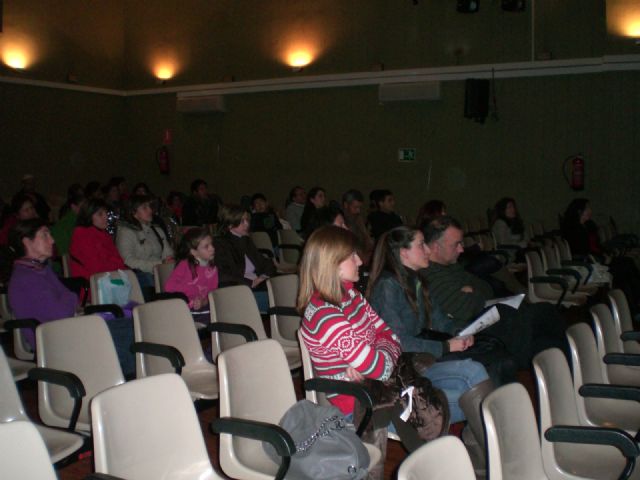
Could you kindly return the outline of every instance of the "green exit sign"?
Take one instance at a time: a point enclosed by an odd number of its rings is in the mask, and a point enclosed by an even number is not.
[[[414,148],[400,148],[398,151],[398,160],[401,162],[415,162],[417,157],[416,156],[416,149]]]

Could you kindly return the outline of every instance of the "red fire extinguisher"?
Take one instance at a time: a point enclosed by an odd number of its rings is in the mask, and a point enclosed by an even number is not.
[[[563,164],[563,174],[567,182],[572,189],[576,191],[580,191],[584,189],[585,161],[581,153],[580,154],[572,155],[566,158]]]
[[[163,145],[157,149],[156,154],[156,158],[161,175],[162,174],[168,175],[170,173],[170,169],[169,150],[167,146]]]

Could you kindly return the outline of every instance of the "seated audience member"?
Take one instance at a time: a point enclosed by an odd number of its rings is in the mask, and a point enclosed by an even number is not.
[[[16,193],[13,198],[15,199],[24,196],[26,196],[31,199],[33,205],[39,217],[48,222],[49,220],[49,214],[51,210],[44,197],[35,190],[35,177],[31,174],[25,174],[22,179],[22,189]]]
[[[306,201],[306,191],[300,186],[296,186],[290,191],[285,208],[285,218],[291,226],[291,228],[300,233],[302,229],[301,220],[304,210]]]
[[[370,213],[368,217],[368,222],[373,236],[376,241],[384,233],[394,228],[402,225],[402,219],[394,212],[395,204],[394,194],[389,190],[383,189],[371,191],[370,198],[372,206],[375,205],[375,210]]]
[[[76,226],[77,219],[80,208],[85,199],[83,194],[73,194],[68,199],[66,203],[68,207],[66,213],[49,229],[55,241],[56,251],[58,255],[63,255],[68,253],[73,231]]]
[[[306,231],[309,222],[316,210],[325,206],[326,202],[326,194],[324,189],[320,187],[314,187],[309,190],[300,223],[302,232]]]
[[[151,191],[149,187],[146,183],[142,182],[139,182],[133,186],[132,195],[143,196],[147,196],[151,197],[152,195]]]
[[[347,228],[342,210],[335,206],[326,206],[315,210],[313,214],[310,218],[307,224],[307,228],[304,233],[304,237],[307,238],[316,230],[327,225],[332,225],[347,229]]]
[[[110,235],[115,236],[117,224],[122,214],[124,207],[124,203],[121,197],[121,193],[120,186],[122,182],[122,177],[116,177],[108,182],[106,186],[102,188],[104,198],[107,205],[107,226],[106,230]]]
[[[451,329],[451,320],[439,311],[429,311],[429,306],[427,285],[420,272],[429,266],[430,251],[421,232],[407,227],[397,227],[381,236],[375,250],[367,296],[373,308],[387,324],[400,341],[403,352],[426,352],[441,360],[447,353],[465,351],[474,344],[474,336],[456,337],[443,341],[427,339],[420,335],[427,328],[443,332]],[[482,390],[482,398],[491,390],[488,385],[479,385],[488,380],[487,372],[481,364],[469,359],[450,361],[441,361],[434,364],[422,373],[437,387],[444,391],[450,403],[452,422],[461,421],[467,415],[477,416],[478,413],[463,412],[458,404],[460,396]]]
[[[96,198],[103,198],[100,182],[94,180],[87,183],[84,188],[84,194],[87,199]]]
[[[207,183],[202,179],[196,179],[190,185],[191,196],[186,199],[183,206],[183,224],[200,226],[218,223],[218,210],[222,203],[219,197],[209,194]]]
[[[435,199],[428,201],[420,207],[416,219],[416,226],[421,230],[433,219],[447,214],[445,202]]]
[[[463,232],[460,224],[453,217],[444,216],[434,219],[425,227],[424,234],[425,240],[431,252],[429,267],[423,271],[429,286],[430,298],[434,306],[448,316],[456,329],[465,328],[483,309],[486,301],[493,297],[493,291],[489,284],[478,277],[466,271],[457,261],[459,256],[463,251]],[[546,348],[557,347],[567,352],[564,321],[553,305],[547,303],[531,304],[522,303],[518,311],[503,304],[498,307],[501,317],[500,321],[485,330],[485,332],[502,340],[507,350],[517,360],[519,368],[528,368],[532,356]]]
[[[561,226],[562,235],[568,242],[571,249],[572,255],[582,256],[593,255],[600,256],[607,253],[600,243],[597,224],[592,220],[592,210],[589,200],[584,198],[572,200],[566,210],[562,219]],[[626,296],[633,316],[640,313],[640,274],[632,258],[620,255],[615,255],[609,259],[601,259],[605,262],[608,260],[609,271],[613,277],[613,287],[622,289]]]
[[[351,189],[344,193],[342,197],[342,209],[345,222],[347,226],[356,237],[358,253],[364,265],[368,267],[373,251],[373,242],[365,223],[362,213],[362,208],[364,201],[364,196],[359,190]]]
[[[151,204],[152,198],[145,196],[134,195],[130,199],[127,214],[120,222],[117,229],[116,244],[119,252],[126,265],[134,271],[144,291],[148,292],[154,288],[153,269],[156,264],[173,262],[173,250],[162,229],[152,223],[153,215]]]
[[[526,248],[528,244],[529,238],[522,220],[517,209],[514,198],[504,197],[497,202],[494,209],[496,218],[492,226],[492,231],[498,245],[515,245],[522,248]]]
[[[16,318],[34,318],[40,322],[46,322],[74,316],[78,308],[78,297],[62,284],[47,262],[52,257],[54,241],[44,220],[37,218],[17,223],[11,233],[11,244],[18,257],[15,261],[8,289],[9,302]],[[133,326],[130,318],[112,318],[105,321],[114,341],[124,375],[131,376],[135,371],[135,362],[133,354],[128,351],[133,341]],[[32,330],[23,330],[25,338],[35,352],[35,340]]]
[[[5,216],[4,222],[0,231],[0,246],[4,246],[9,244],[9,233],[14,226],[20,221],[37,218],[38,214],[34,206],[33,200],[28,196],[24,195],[14,196],[12,201],[9,214]]]
[[[260,193],[255,193],[251,199],[251,205],[252,209],[250,230],[256,232],[260,231],[268,233],[273,246],[276,247],[278,243],[277,231],[282,229],[282,225],[279,220],[278,217],[270,206],[264,194]]]
[[[116,246],[112,237],[107,231],[108,219],[107,212],[109,207],[105,201],[100,199],[91,199],[83,204],[78,212],[77,225],[73,232],[69,249],[71,275],[75,277],[82,277],[88,280],[93,274],[112,271],[127,268]]]
[[[60,207],[58,215],[58,219],[62,219],[67,213],[69,211],[70,205],[69,203],[70,199],[80,197],[85,198],[84,189],[80,183],[74,183],[69,186],[67,190],[67,201]],[[57,244],[57,248],[60,248]]]
[[[176,224],[181,225],[183,224],[182,220],[183,214],[183,194],[179,192],[175,191],[171,191],[167,197],[167,206]]]
[[[165,287],[166,292],[182,292],[187,296],[190,309],[195,312],[205,309],[208,305],[208,293],[218,288],[218,271],[213,263],[215,251],[212,242],[212,237],[205,228],[194,228],[185,233],[178,248],[176,259],[177,263],[175,268],[167,280]]]
[[[263,256],[258,250],[249,236],[250,226],[250,213],[237,205],[228,205],[222,208],[220,219],[220,235],[214,238],[215,256],[214,262],[218,269],[221,285],[247,285],[252,289],[261,312],[266,312],[268,308],[268,298],[264,281],[276,273],[276,268],[272,260]]]

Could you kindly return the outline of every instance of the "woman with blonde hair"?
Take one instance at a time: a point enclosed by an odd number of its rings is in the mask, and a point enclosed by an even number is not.
[[[313,232],[306,244],[300,266],[300,288],[296,305],[303,315],[301,327],[302,337],[309,352],[317,376],[348,381],[359,381],[365,378],[385,380],[390,377],[401,351],[399,340],[353,285],[359,280],[358,268],[362,263],[356,251],[355,237],[350,231],[334,226],[325,226]],[[353,414],[354,398],[342,395],[328,396],[330,402],[347,415]]]

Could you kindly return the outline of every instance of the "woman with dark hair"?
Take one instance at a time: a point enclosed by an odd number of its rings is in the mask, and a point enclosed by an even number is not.
[[[434,199],[427,202],[421,206],[419,210],[417,215],[415,224],[418,229],[422,230],[424,226],[428,225],[432,219],[445,215],[446,215],[446,206],[444,202],[440,200]]]
[[[309,222],[316,210],[325,206],[326,202],[326,194],[324,189],[320,187],[314,187],[309,190],[306,201],[303,213],[300,221],[301,229],[304,232],[307,228]]]
[[[456,330],[453,321],[440,312],[432,312],[426,282],[419,271],[428,267],[430,251],[424,240],[423,234],[418,230],[405,227],[397,227],[382,235],[375,249],[367,295],[373,308],[385,321],[400,340],[403,351],[431,353],[437,360],[450,352],[463,352],[474,344],[474,336],[454,337],[444,341],[428,339],[422,336],[423,330],[429,329],[444,332]],[[466,414],[472,415],[468,410],[462,411],[468,403],[457,404],[464,393],[468,396],[479,394],[483,397],[490,388],[487,372],[481,364],[468,359],[451,361],[437,362],[421,373],[432,381],[435,386],[442,389],[449,399],[452,422],[464,420]]]
[[[78,303],[77,296],[63,285],[53,271],[47,261],[52,257],[53,253],[54,240],[44,220],[37,218],[17,222],[10,234],[10,244],[17,257],[13,264],[13,268],[8,288],[9,303],[16,318],[34,318],[41,322],[45,322],[74,316]],[[24,337],[34,349],[35,341],[33,333],[30,329],[24,329]]]
[[[173,262],[173,250],[163,230],[152,223],[153,217],[153,211],[151,205],[152,197],[135,195],[130,198],[126,218],[119,223],[117,232],[116,241],[117,248],[125,264],[135,272],[143,290],[153,288],[154,284],[153,275],[153,268],[156,264]]]
[[[222,210],[220,216],[220,235],[214,239],[215,253],[215,263],[218,268],[221,284],[230,285],[247,285],[252,289],[261,312],[265,312],[268,308],[268,301],[264,281],[276,273],[276,268],[273,262],[260,253],[249,236],[250,226],[250,215],[248,211],[237,205],[226,205]]]
[[[218,271],[213,263],[215,250],[212,244],[212,237],[205,228],[194,228],[186,232],[181,241],[176,256],[177,264],[167,281],[165,287],[166,292],[182,292],[187,296],[190,309],[197,311],[202,309],[208,305],[208,293],[218,288]]]
[[[508,197],[504,197],[497,202],[494,208],[496,218],[492,226],[492,231],[498,245],[515,245],[526,249],[529,239],[522,220],[517,209],[515,199]]]
[[[28,195],[17,195],[12,200],[10,208],[10,213],[5,217],[4,222],[0,231],[0,246],[9,244],[9,234],[12,228],[20,221],[22,221],[37,218],[38,216],[33,200]]]
[[[82,204],[79,210],[75,228],[72,235],[69,250],[71,275],[75,277],[82,277],[88,279],[94,274],[127,268],[111,237],[107,231],[108,219],[108,205],[103,199],[90,199]]]
[[[55,274],[48,263],[53,253],[54,240],[43,220],[37,218],[17,223],[11,233],[11,245],[18,258],[14,263],[8,290],[9,302],[16,318],[34,318],[41,323],[74,316],[78,308],[78,296],[64,286]],[[131,319],[125,318],[116,318],[108,317],[106,323],[112,336],[124,375],[129,376],[135,372],[135,359],[129,348],[133,341],[133,331]],[[24,329],[24,337],[35,350],[35,341],[33,333],[30,329]]]
[[[327,225],[332,225],[347,229],[348,229],[345,220],[344,215],[341,209],[335,205],[331,205],[314,210],[315,211],[307,223],[307,227],[304,233],[304,237],[307,238],[316,230]]]
[[[592,210],[589,200],[585,198],[579,198],[571,201],[566,210],[561,222],[561,231],[571,248],[572,254],[582,256],[591,255],[604,255],[605,251],[599,240],[598,233],[598,227],[592,219]],[[633,315],[640,313],[640,274],[633,260],[625,256],[613,256],[610,260],[608,266],[613,279],[613,287],[623,289],[627,299]]]

